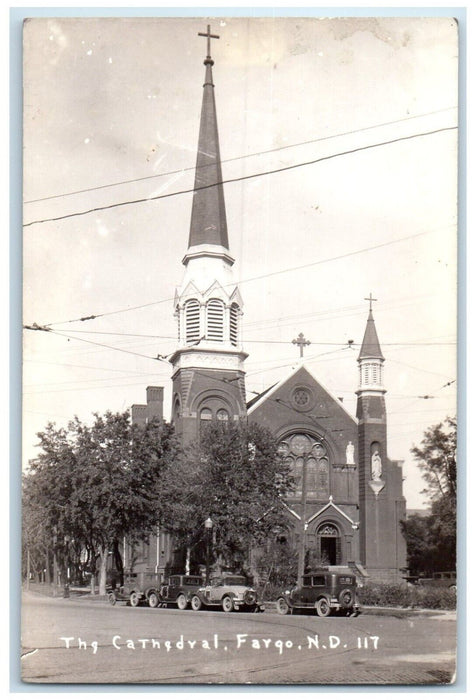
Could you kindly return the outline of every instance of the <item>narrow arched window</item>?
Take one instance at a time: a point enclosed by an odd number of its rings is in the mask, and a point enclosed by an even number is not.
[[[200,306],[198,300],[193,299],[186,302],[185,307],[185,320],[186,344],[200,340]]]
[[[232,303],[230,310],[230,341],[233,345],[238,346],[239,314],[239,307],[237,303]]]
[[[206,336],[207,340],[218,341],[223,341],[224,337],[224,306],[223,302],[217,299],[212,299],[207,303],[206,328]]]
[[[224,409],[219,409],[216,414],[217,420],[221,421],[226,422],[229,420],[229,416],[228,412]]]
[[[205,424],[212,420],[212,411],[208,408],[202,408],[200,412],[200,422],[201,424]]]

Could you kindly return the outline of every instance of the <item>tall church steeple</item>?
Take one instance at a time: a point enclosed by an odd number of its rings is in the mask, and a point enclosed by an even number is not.
[[[222,254],[227,255],[229,245],[222,177],[218,131],[212,68],[214,62],[210,56],[210,46],[204,62],[206,67],[205,75],[196,166],[194,192],[189,239],[189,249],[185,258],[205,249],[210,254]],[[210,37],[219,38],[215,35],[210,35],[210,27],[208,26],[208,45]]]
[[[220,38],[211,34],[209,24],[206,33],[198,35],[207,37],[207,55],[204,61],[205,74],[196,164],[195,181],[188,246],[183,262],[186,268],[182,284],[175,292],[175,311],[178,327],[178,348],[169,360],[173,363],[173,407],[172,416],[178,431],[186,442],[197,436],[201,421],[213,419],[235,420],[246,415],[243,361],[248,357],[242,348],[241,332],[242,302],[240,292],[233,279],[232,268],[234,260],[230,253],[223,186],[212,68],[214,63],[210,54],[210,38]]]

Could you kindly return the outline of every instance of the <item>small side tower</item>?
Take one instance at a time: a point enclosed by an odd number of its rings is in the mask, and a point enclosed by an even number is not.
[[[212,67],[214,63],[210,55],[210,38],[220,38],[211,34],[209,25],[206,36],[208,49],[204,64],[206,69],[203,96],[188,249],[183,259],[185,272],[182,284],[176,291],[174,306],[178,327],[178,347],[169,360],[173,363],[172,419],[185,444],[199,435],[200,425],[209,420],[236,420],[246,416],[244,360],[247,356],[242,347],[241,326],[243,304],[239,290],[233,280],[232,267],[234,260],[229,251],[227,226],[221,166]]]
[[[359,368],[359,387],[357,391],[357,409],[359,448],[360,551],[361,560],[371,575],[381,578],[387,578],[383,570],[393,563],[389,559],[388,538],[386,534],[388,514],[388,490],[386,486],[388,479],[387,440],[387,424],[385,400],[385,390],[383,384],[383,368],[384,358],[380,347],[372,311],[372,302],[376,300],[369,296],[370,308],[360,352],[357,360]]]

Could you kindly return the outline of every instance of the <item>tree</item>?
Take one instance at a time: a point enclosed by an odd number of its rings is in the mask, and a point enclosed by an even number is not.
[[[278,520],[282,521],[284,512],[283,500],[292,483],[288,467],[278,453],[276,439],[269,431],[255,424],[240,423],[229,425],[218,422],[210,424],[202,433],[201,439],[186,450],[180,459],[171,463],[164,477],[160,499],[160,524],[175,537],[177,543],[191,550],[195,547],[203,557],[204,523],[209,516],[213,522],[213,555],[226,566],[238,568],[247,561],[250,548],[266,538]]]
[[[457,481],[456,451],[457,441],[456,419],[447,417],[445,421],[427,429],[420,446],[415,446],[410,450],[417,460],[417,464],[427,485],[422,492],[427,496],[431,507],[430,514],[425,518],[411,517],[403,525],[403,531],[406,536],[410,567],[419,572],[423,569],[427,574],[439,570],[453,570],[456,566],[456,527]]]
[[[161,421],[152,421],[144,427],[131,424],[129,413],[107,413],[103,417],[95,413],[93,425],[87,425],[77,419],[69,423],[67,429],[57,429],[51,423],[40,436],[41,454],[32,461],[30,471],[25,479],[25,500],[29,517],[41,520],[63,571],[78,555],[86,553],[89,567],[93,572],[99,559],[99,593],[104,594],[106,590],[106,569],[109,552],[114,553],[117,562],[119,555],[118,543],[126,536],[130,542],[142,540],[155,530],[157,523],[157,485],[169,460],[173,459],[177,449],[172,427]]]
[[[428,487],[421,492],[427,495],[431,503],[437,503],[443,498],[456,502],[457,485],[456,480],[456,419],[447,417],[444,422],[431,427],[424,432],[424,437],[420,447],[413,446],[411,452],[417,460],[417,464]]]

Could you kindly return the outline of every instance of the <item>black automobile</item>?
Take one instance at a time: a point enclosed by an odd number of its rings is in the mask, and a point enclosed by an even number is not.
[[[356,577],[351,573],[340,573],[323,569],[305,574],[302,578],[301,585],[297,585],[293,588],[282,593],[277,600],[277,612],[283,615],[296,611],[306,611],[315,610],[318,616],[325,617],[334,612],[349,615],[359,613],[359,606],[356,590],[357,586]]]
[[[156,607],[160,604],[164,606],[169,603],[176,604],[179,609],[183,610],[187,608],[194,593],[204,584],[201,576],[191,575],[171,575],[161,587],[156,597],[152,599],[149,596],[149,606]]]
[[[115,605],[118,602],[128,602],[132,607],[136,607],[141,604],[147,602],[152,608],[151,601],[156,595],[156,592],[160,584],[160,574],[151,572],[128,572],[124,574],[124,582],[121,587],[114,574],[111,577],[111,581],[107,588],[108,600],[111,605]]]

